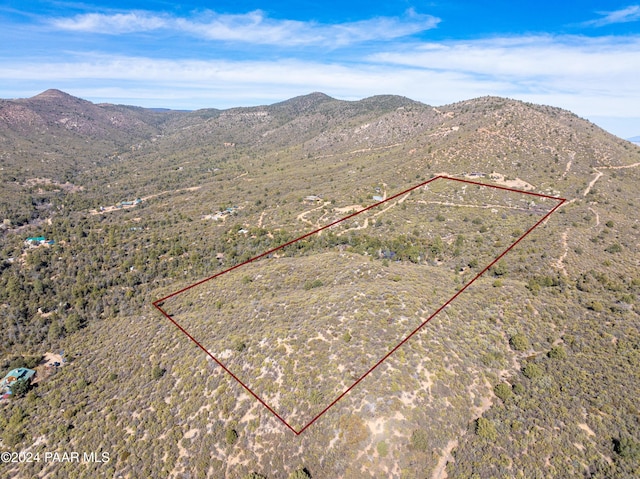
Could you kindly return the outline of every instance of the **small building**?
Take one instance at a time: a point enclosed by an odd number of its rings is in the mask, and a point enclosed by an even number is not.
[[[304,201],[307,203],[316,203],[322,200],[322,198],[316,195],[309,195],[304,198]]]
[[[45,243],[46,241],[46,237],[42,236],[37,236],[39,237],[28,237],[25,242],[26,243],[30,245],[40,245]]]
[[[373,200],[379,202],[383,201],[383,197],[378,195],[374,195],[373,198]]]
[[[135,206],[141,203],[143,199],[137,198],[135,200],[131,201],[121,201],[119,204],[120,208],[122,206]]]
[[[0,383],[0,395],[4,398],[9,397],[12,393],[11,388],[14,383],[18,381],[25,380],[30,383],[33,377],[36,373],[36,371],[31,369],[25,368],[17,368],[12,370],[4,377]]]

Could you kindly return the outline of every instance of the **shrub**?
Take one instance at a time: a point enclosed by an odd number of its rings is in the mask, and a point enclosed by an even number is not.
[[[605,248],[605,251],[612,254],[614,253],[618,253],[622,251],[622,248],[620,244],[619,243],[615,243]]]
[[[323,286],[323,282],[321,280],[317,279],[316,280],[310,281],[306,281],[304,285],[304,289],[307,290]]]
[[[387,444],[383,441],[382,441],[377,444],[377,450],[380,457],[386,457],[388,453],[388,448]]]
[[[154,380],[158,380],[159,379],[166,373],[166,369],[162,368],[161,367],[156,365],[157,366],[154,366],[151,373]]]
[[[245,342],[241,339],[236,337],[233,341],[232,347],[234,351],[240,352],[244,351],[247,347]]]
[[[226,430],[225,437],[226,443],[229,445],[233,445],[238,439],[238,434],[236,430],[231,428],[230,428]]]
[[[529,362],[522,370],[524,376],[530,379],[534,379],[542,376],[543,375],[543,371],[537,364]]]
[[[501,260],[494,264],[491,268],[492,273],[496,276],[502,276],[506,274],[508,270],[507,271],[507,266],[505,262]]]
[[[565,348],[561,345],[557,345],[559,346],[554,346],[548,353],[548,357],[552,359],[562,359],[566,358],[567,354]]]
[[[476,422],[475,432],[479,436],[490,441],[495,441],[497,438],[497,432],[493,423],[489,420],[481,417]]]
[[[496,385],[494,389],[494,394],[504,402],[512,396],[512,390],[510,386],[508,384],[504,383],[499,383],[501,384]]]
[[[524,351],[529,349],[530,345],[527,338],[523,334],[519,333],[510,338],[509,343],[513,350],[518,351]]]
[[[425,452],[428,447],[428,437],[426,432],[422,430],[416,430],[412,432],[411,441],[411,448],[415,450]]]
[[[601,302],[597,301],[591,301],[587,307],[587,308],[596,312],[602,312],[604,309],[604,307]]]
[[[640,458],[640,443],[637,442],[627,437],[619,439],[614,439],[614,451],[622,457],[631,458]]]
[[[311,477],[310,473],[305,469],[307,468],[302,468],[294,471],[288,476],[288,479],[307,479],[311,478]]]

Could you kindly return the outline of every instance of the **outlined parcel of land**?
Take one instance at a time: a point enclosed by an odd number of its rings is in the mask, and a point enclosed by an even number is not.
[[[564,203],[565,199],[466,180],[438,176],[342,218],[328,222],[325,226],[154,302],[155,307],[298,436],[408,340],[493,266],[495,276],[500,277],[499,260]]]

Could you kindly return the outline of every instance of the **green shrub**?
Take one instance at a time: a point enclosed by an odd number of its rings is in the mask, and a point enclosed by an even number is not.
[[[236,430],[231,428],[226,429],[225,437],[226,443],[229,445],[233,445],[238,439],[238,434]]]
[[[166,373],[166,369],[162,368],[161,367],[156,365],[157,366],[154,366],[151,372],[152,377],[155,381],[159,379]]]
[[[524,351],[529,349],[530,345],[528,339],[523,334],[519,333],[510,338],[509,343],[513,350],[518,351]]]
[[[323,286],[323,282],[321,280],[317,279],[316,280],[310,281],[309,280],[305,282],[304,287],[305,290],[309,290],[315,288]]]
[[[388,453],[388,448],[387,444],[383,441],[382,441],[377,444],[377,450],[380,457],[386,457]]]
[[[298,469],[292,472],[288,477],[288,479],[307,479],[311,478],[311,476],[309,472],[304,468],[300,469]]]
[[[640,443],[628,437],[625,437],[620,439],[614,439],[614,451],[620,456],[625,458],[629,458],[640,459]]]
[[[521,395],[525,392],[525,387],[520,383],[516,383],[515,385],[514,383],[512,390],[513,390],[514,394]]]
[[[604,309],[604,307],[601,302],[597,301],[592,301],[588,304],[587,308],[596,312],[602,312]]]
[[[418,451],[425,452],[428,447],[428,437],[426,431],[422,430],[414,430],[410,440],[411,444],[411,448]]]
[[[562,359],[566,358],[567,354],[565,348],[561,345],[557,345],[552,348],[548,353],[548,357],[552,359]]]
[[[489,420],[481,417],[476,422],[475,432],[479,436],[490,441],[495,441],[497,438],[497,432],[493,423]]]
[[[512,396],[512,390],[510,386],[508,384],[504,383],[500,383],[494,387],[494,394],[504,402]]]
[[[622,248],[620,244],[619,243],[615,243],[605,248],[605,250],[606,252],[611,253],[618,253],[622,251]]]
[[[505,275],[508,271],[506,263],[502,260],[501,260],[494,264],[491,268],[492,273],[496,276],[501,276]]]
[[[233,350],[240,352],[244,351],[247,347],[245,341],[240,338],[234,338],[232,346]]]
[[[525,366],[522,370],[524,376],[530,379],[534,379],[542,376],[543,374],[543,370],[537,364],[530,362]]]

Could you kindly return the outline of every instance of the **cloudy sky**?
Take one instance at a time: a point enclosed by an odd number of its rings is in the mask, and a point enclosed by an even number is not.
[[[234,1],[185,1],[179,4],[160,0],[114,0],[97,3],[59,0],[3,0],[0,4],[0,98],[28,97],[53,87],[93,101],[182,109],[243,106],[271,103],[318,90],[340,99],[354,100],[377,94],[400,94],[435,106],[485,95],[497,95],[566,108],[624,138],[640,135],[640,4],[612,1],[553,2],[546,0],[441,1],[401,0],[394,1],[354,0],[348,2]]]

